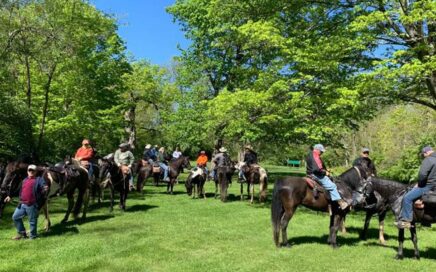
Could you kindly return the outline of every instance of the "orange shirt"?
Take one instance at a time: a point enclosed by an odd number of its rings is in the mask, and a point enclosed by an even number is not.
[[[197,159],[197,165],[200,166],[206,166],[207,162],[208,162],[208,158],[207,155],[199,155],[199,157]]]
[[[82,159],[80,160],[88,161],[93,157],[94,153],[92,148],[90,148],[80,147],[77,151],[75,155],[75,159],[76,158],[80,157]]]

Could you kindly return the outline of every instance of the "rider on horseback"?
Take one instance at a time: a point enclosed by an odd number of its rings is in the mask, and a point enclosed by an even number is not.
[[[366,165],[367,165],[373,174],[371,175],[375,176],[377,175],[376,172],[375,164],[373,162],[369,157],[370,149],[365,147],[363,148],[359,158],[356,158],[353,163],[353,166]]]
[[[75,160],[79,161],[81,166],[87,169],[89,177],[92,177],[93,173],[93,166],[91,162],[89,161],[93,158],[94,154],[94,149],[91,147],[90,142],[87,138],[82,141],[82,146],[77,150],[75,156]]]
[[[149,144],[148,143],[145,147],[143,155],[143,160],[151,164],[157,159],[153,149],[152,150],[152,146]]]
[[[208,158],[205,151],[202,150],[199,155],[196,162],[198,167],[204,170],[206,175],[208,175],[208,170],[207,166]]]
[[[398,228],[410,228],[413,220],[413,202],[419,198],[427,192],[436,189],[436,154],[430,146],[423,147],[421,154],[425,157],[421,165],[418,176],[418,184],[411,190],[404,195],[402,202],[402,207],[401,212],[399,218],[400,220],[396,224]]]
[[[311,178],[320,183],[323,187],[323,188],[329,192],[332,201],[337,201],[341,209],[345,210],[348,206],[348,203],[342,199],[338,191],[335,183],[333,183],[329,177],[330,173],[326,168],[321,158],[322,153],[326,151],[322,144],[317,144],[313,146],[313,151],[309,152],[308,156],[306,160],[306,165],[307,175]]]
[[[119,149],[115,152],[114,156],[114,160],[117,165],[121,170],[124,175],[130,175],[131,178],[132,176],[132,170],[131,172],[132,165],[134,161],[134,156],[130,150],[129,151],[130,146],[131,145],[127,143],[123,143],[119,145]],[[134,179],[130,178],[129,183],[130,189],[134,188],[133,187],[133,180]]]
[[[213,160],[215,167],[213,170],[213,176],[216,181],[217,175],[216,177],[217,172],[218,171],[216,171],[218,167],[222,167],[229,166],[231,161],[229,155],[227,154],[227,150],[225,147],[221,147],[219,150],[219,151],[215,156]]]
[[[257,164],[257,154],[253,149],[251,145],[246,145],[245,147],[244,158],[243,162],[249,167],[254,164]],[[245,181],[246,179],[243,171],[240,168],[239,175],[239,180],[241,181]]]
[[[161,147],[157,155],[157,162],[161,168],[164,172],[164,181],[167,182],[169,181],[168,172],[169,174],[169,168],[167,164],[166,163],[166,159],[168,156],[165,152],[165,148],[163,147]]]

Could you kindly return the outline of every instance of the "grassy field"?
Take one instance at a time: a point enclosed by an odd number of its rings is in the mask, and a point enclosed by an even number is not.
[[[164,187],[146,186],[144,195],[131,194],[127,202],[128,209],[124,213],[117,209],[110,215],[107,201],[100,205],[91,205],[87,220],[60,224],[66,205],[65,199],[56,199],[50,204],[53,226],[51,231],[45,234],[41,231],[43,226],[42,215],[39,222],[40,238],[35,240],[11,241],[16,232],[11,221],[12,205],[7,209],[0,226],[0,271],[325,271],[436,271],[436,238],[435,229],[420,228],[418,232],[422,259],[418,261],[411,259],[413,254],[411,241],[406,242],[405,261],[394,261],[397,243],[397,236],[392,217],[388,218],[386,224],[388,247],[378,246],[376,217],[371,225],[370,239],[366,241],[359,241],[358,232],[363,224],[363,213],[353,213],[347,218],[348,234],[339,234],[338,241],[342,246],[335,251],[326,244],[329,219],[327,215],[300,208],[291,222],[288,231],[292,247],[288,249],[276,249],[272,240],[269,203],[251,205],[246,201],[241,202],[238,197],[240,188],[235,182],[230,189],[230,202],[222,203],[211,196],[214,189],[212,183],[208,183],[207,187],[208,199],[192,199],[186,195],[183,184],[176,185],[176,194],[172,196],[166,195]],[[287,167],[267,167],[273,177],[275,173],[285,174],[290,171]]]

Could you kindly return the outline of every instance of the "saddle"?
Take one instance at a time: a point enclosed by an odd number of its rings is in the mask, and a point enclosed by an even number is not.
[[[161,171],[160,165],[156,162],[154,162],[152,166],[152,172],[155,173],[160,173]]]
[[[309,176],[307,176],[304,178],[308,186],[312,189],[313,193],[315,199],[318,199],[321,193],[324,193],[325,196],[328,201],[331,201],[330,194],[325,192],[325,189],[321,186],[323,185],[319,184],[317,180]]]

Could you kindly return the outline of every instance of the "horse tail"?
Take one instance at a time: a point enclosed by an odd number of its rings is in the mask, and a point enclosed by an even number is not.
[[[279,239],[281,224],[281,218],[284,212],[284,210],[280,197],[280,190],[282,186],[281,180],[277,180],[275,184],[272,196],[271,215],[271,220],[273,228],[273,238],[275,243],[278,248],[279,246]]]

